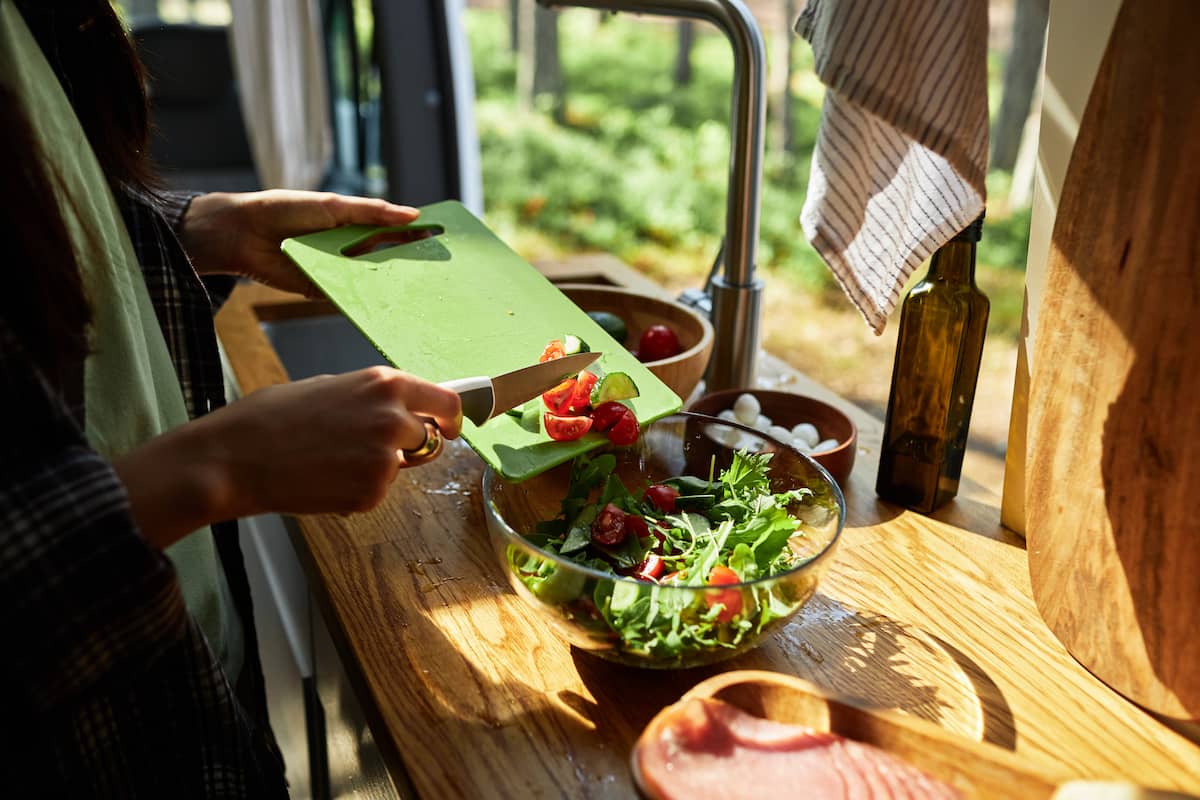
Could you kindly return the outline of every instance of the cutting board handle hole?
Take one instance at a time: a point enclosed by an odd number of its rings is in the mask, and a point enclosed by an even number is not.
[[[421,244],[419,255],[414,252],[413,257],[429,260],[448,260],[449,255],[439,243],[429,241],[445,233],[445,227],[435,224],[380,229],[359,240],[352,242],[341,249],[340,254],[352,258],[371,256],[395,250],[394,256],[403,258],[407,254],[401,249],[408,245]],[[431,258],[430,250],[445,253],[444,259],[435,255]]]

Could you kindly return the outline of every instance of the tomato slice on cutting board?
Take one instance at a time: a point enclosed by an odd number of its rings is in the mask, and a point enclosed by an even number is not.
[[[561,358],[565,356],[565,350],[563,342],[557,338],[549,342],[539,358],[539,363],[543,363],[552,360]]]
[[[623,406],[624,412],[608,432],[609,441],[619,446],[630,445],[637,441],[639,434],[639,425],[633,411]]]
[[[592,419],[585,416],[563,416],[547,412],[543,417],[543,427],[550,438],[556,441],[572,441],[580,438],[592,428]]]
[[[542,399],[550,413],[557,415],[566,415],[570,413],[570,409],[577,387],[577,379],[569,378],[541,395]]]
[[[575,391],[570,401],[568,410],[572,413],[583,414],[589,409],[592,391],[598,380],[598,375],[585,370],[580,372],[576,379]]]

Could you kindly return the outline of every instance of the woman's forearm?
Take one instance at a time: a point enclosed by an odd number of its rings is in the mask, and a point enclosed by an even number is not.
[[[147,542],[159,549],[164,549],[193,531],[213,522],[240,516],[234,483],[219,451],[219,445],[194,423],[185,425],[156,438],[113,461],[113,465],[129,496],[131,514]]]

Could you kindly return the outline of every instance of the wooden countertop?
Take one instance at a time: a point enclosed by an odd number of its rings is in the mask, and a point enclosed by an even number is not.
[[[715,667],[664,673],[620,667],[571,650],[535,618],[508,586],[489,545],[481,501],[482,462],[461,442],[451,443],[442,457],[423,468],[402,472],[386,501],[373,511],[348,517],[316,516],[300,518],[297,549],[390,769],[404,774],[421,797],[630,797],[634,792],[627,761],[632,744],[649,718],[701,680],[719,671],[744,668],[775,670],[808,679],[832,693],[915,715],[972,738],[1000,745],[1066,778],[1117,779],[1200,794],[1200,740],[1194,726],[1168,727],[1107,688],[1076,663],[1043,623],[1032,601],[1024,542],[999,526],[999,498],[974,486],[930,518],[879,502],[873,489],[881,427],[878,421],[776,359],[763,355],[759,371],[766,386],[818,396],[846,410],[859,426],[860,452],[845,491],[848,513],[841,546],[817,594],[791,623],[759,649]],[[220,336],[243,394],[287,378],[259,327],[258,321],[330,310],[263,287],[242,285],[216,319]],[[657,286],[613,259],[600,256],[538,266],[554,280],[617,283],[659,293]]]

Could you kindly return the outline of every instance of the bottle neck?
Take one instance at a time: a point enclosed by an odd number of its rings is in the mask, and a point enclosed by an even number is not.
[[[939,280],[974,285],[975,275],[976,243],[968,241],[951,240],[935,252],[931,260],[926,280]]]

